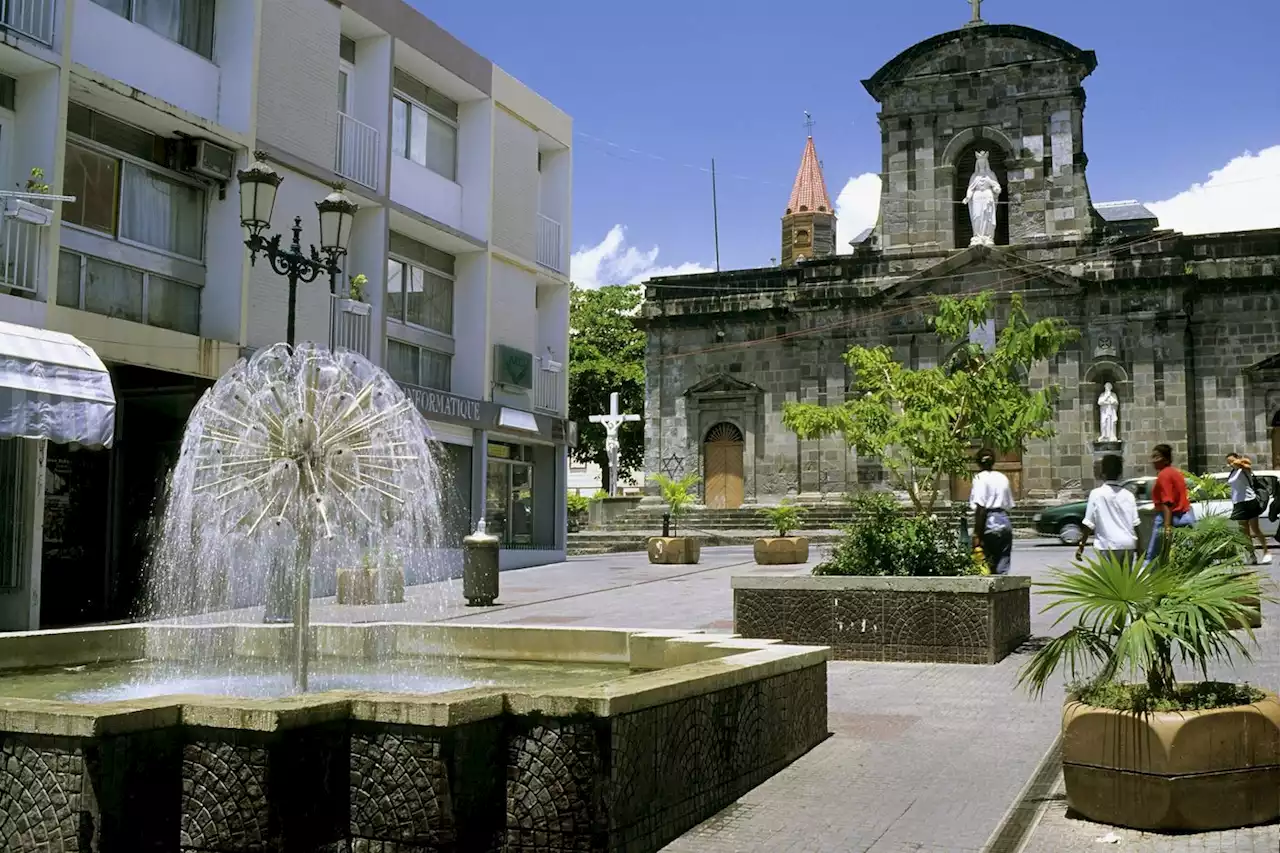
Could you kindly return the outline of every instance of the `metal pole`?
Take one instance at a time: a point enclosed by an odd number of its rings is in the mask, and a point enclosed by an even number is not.
[[[309,612],[311,576],[310,565],[311,550],[309,532],[301,531],[299,538],[299,550],[295,576],[294,628],[293,647],[293,676],[295,689],[299,692],[305,692],[308,688],[309,662]]]
[[[292,261],[301,256],[300,232],[301,233],[300,217],[295,217],[295,222],[292,228],[293,239],[290,249],[294,257],[290,262],[288,277],[289,288],[288,297],[288,309],[286,342],[291,348],[295,345],[296,303],[296,295],[299,271],[297,263]]]
[[[720,258],[718,238],[718,206],[716,188],[716,183],[715,162],[713,157],[711,163],[711,174],[713,201],[713,221],[715,248],[716,270],[718,274],[720,271]]]

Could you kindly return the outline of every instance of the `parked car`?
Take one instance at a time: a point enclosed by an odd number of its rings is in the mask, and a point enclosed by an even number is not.
[[[1032,518],[1036,532],[1041,535],[1059,538],[1065,545],[1078,545],[1084,533],[1083,521],[1087,507],[1087,500],[1081,500],[1050,508],[1038,513]],[[1125,480],[1121,485],[1133,493],[1138,503],[1150,502],[1150,492],[1156,478],[1147,476]]]

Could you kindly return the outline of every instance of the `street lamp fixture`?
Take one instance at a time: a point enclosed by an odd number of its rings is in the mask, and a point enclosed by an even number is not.
[[[304,255],[301,243],[301,216],[294,218],[291,243],[287,250],[281,247],[282,235],[278,233],[267,236],[279,187],[284,178],[267,163],[263,152],[255,152],[255,161],[246,169],[238,172],[241,222],[247,233],[245,244],[249,251],[251,265],[255,265],[258,254],[265,254],[274,272],[287,278],[289,285],[286,341],[291,348],[295,342],[296,291],[299,282],[310,283],[322,273],[328,273],[331,292],[335,292],[342,257],[346,255],[353,219],[358,208],[342,191],[341,185],[334,186],[334,191],[316,204],[320,229],[320,251],[312,244]]]

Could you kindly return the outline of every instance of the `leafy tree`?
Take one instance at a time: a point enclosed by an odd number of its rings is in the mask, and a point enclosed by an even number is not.
[[[851,398],[833,406],[791,402],[784,406],[783,424],[805,440],[840,433],[860,455],[880,458],[895,486],[906,492],[918,514],[932,513],[942,476],[967,475],[975,444],[986,443],[1003,452],[1019,450],[1027,439],[1052,436],[1051,421],[1057,388],[1049,387],[1033,391],[1024,388],[1019,378],[1036,364],[1050,358],[1078,335],[1057,319],[1029,320],[1019,296],[1013,296],[1007,321],[990,353],[970,338],[970,330],[982,327],[992,315],[992,296],[986,293],[964,299],[940,298],[931,324],[941,340],[958,344],[953,359],[932,368],[912,369],[896,361],[889,347],[852,347],[844,356],[854,373]]]
[[[602,425],[590,423],[589,417],[609,412],[610,393],[618,391],[621,412],[643,413],[645,376],[644,371],[645,336],[632,319],[642,299],[639,286],[621,285],[603,287],[594,290],[572,287],[570,295],[569,392],[568,417],[577,423],[579,440],[572,454],[577,461],[597,464],[603,473],[605,484],[609,481],[608,460],[605,450],[605,430]],[[626,477],[643,463],[643,429],[641,423],[623,424],[619,432],[620,453],[619,480]]]

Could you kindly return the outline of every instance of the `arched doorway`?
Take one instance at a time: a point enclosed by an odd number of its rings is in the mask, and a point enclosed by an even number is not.
[[[1009,245],[1009,194],[1008,177],[1004,150],[991,139],[978,139],[965,148],[956,161],[954,176],[953,196],[955,248],[960,249],[968,248],[973,232],[968,208],[964,201],[969,183],[976,165],[976,155],[978,151],[987,151],[990,168],[1000,183],[1002,192],[997,200],[996,230],[993,238],[995,245]]]
[[[732,424],[723,421],[708,429],[704,443],[705,489],[705,503],[710,509],[735,509],[742,505],[744,494],[744,443],[741,431]]]

